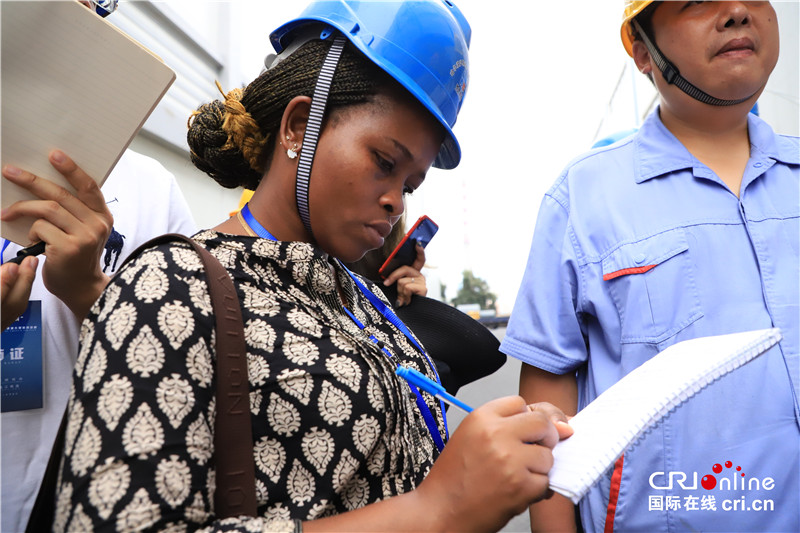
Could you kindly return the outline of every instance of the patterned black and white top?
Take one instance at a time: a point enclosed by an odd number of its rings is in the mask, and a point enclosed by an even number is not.
[[[82,325],[80,352],[73,377],[65,450],[58,489],[55,531],[145,530],[158,531],[276,531],[293,529],[292,519],[308,520],[344,512],[414,489],[423,479],[439,454],[408,385],[394,374],[398,362],[434,376],[426,358],[367,301],[346,272],[313,244],[281,242],[204,231],[194,237],[224,264],[233,278],[242,305],[247,347],[259,518],[214,520],[213,424],[215,399],[214,318],[200,258],[183,242],[152,248],[118,272]],[[444,440],[444,419],[437,400],[424,394]],[[344,311],[335,285],[338,279],[348,307],[366,328],[362,331]],[[390,359],[368,336],[379,338],[392,355]],[[365,282],[382,299],[382,291]]]

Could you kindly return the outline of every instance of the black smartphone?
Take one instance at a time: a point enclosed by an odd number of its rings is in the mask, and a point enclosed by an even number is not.
[[[438,225],[426,215],[422,215],[410,229],[380,268],[379,273],[382,278],[386,278],[395,270],[401,266],[406,265],[411,265],[416,258],[416,243],[420,243],[424,249],[438,230]]]

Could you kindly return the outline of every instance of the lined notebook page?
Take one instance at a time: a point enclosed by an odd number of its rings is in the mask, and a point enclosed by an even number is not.
[[[11,164],[71,189],[65,179],[51,167],[47,159],[49,152],[56,147],[68,154],[91,176],[102,184],[137,132],[175,79],[175,73],[156,56],[132,39],[76,1],[2,1],[0,5],[2,24],[2,111],[0,115],[2,134],[2,165]],[[2,236],[23,245],[29,245],[27,234],[33,219],[2,223]],[[2,179],[2,208],[19,200],[34,198],[28,192]]]
[[[550,488],[577,503],[623,453],[633,443],[651,426],[684,401],[717,379],[760,355],[780,341],[781,336],[778,328],[699,338],[674,344],[631,372],[599,396],[569,421],[575,432],[571,437],[558,443],[553,451],[554,463],[549,475]]]

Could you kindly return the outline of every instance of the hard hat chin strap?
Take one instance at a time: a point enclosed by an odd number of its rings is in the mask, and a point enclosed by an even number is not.
[[[648,37],[636,19],[632,19],[632,23],[638,32],[650,55],[653,59],[661,72],[665,80],[669,84],[673,84],[691,97],[701,102],[715,106],[728,106],[737,105],[746,101],[753,97],[755,93],[747,97],[736,100],[725,100],[716,98],[706,93],[692,84],[680,75],[679,70],[670,62],[665,58],[657,46]]]
[[[309,234],[313,236],[310,219],[309,202],[310,175],[328,96],[336,68],[347,40],[338,33],[324,61],[317,79],[310,108],[309,117],[303,139],[303,147],[299,157],[296,178],[296,201],[299,214],[305,228]],[[329,36],[323,34],[323,39]]]

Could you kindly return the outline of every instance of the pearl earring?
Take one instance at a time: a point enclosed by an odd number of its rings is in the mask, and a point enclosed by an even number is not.
[[[299,148],[297,144],[295,142],[291,148],[287,149],[287,155],[290,159],[294,159],[298,157]]]

